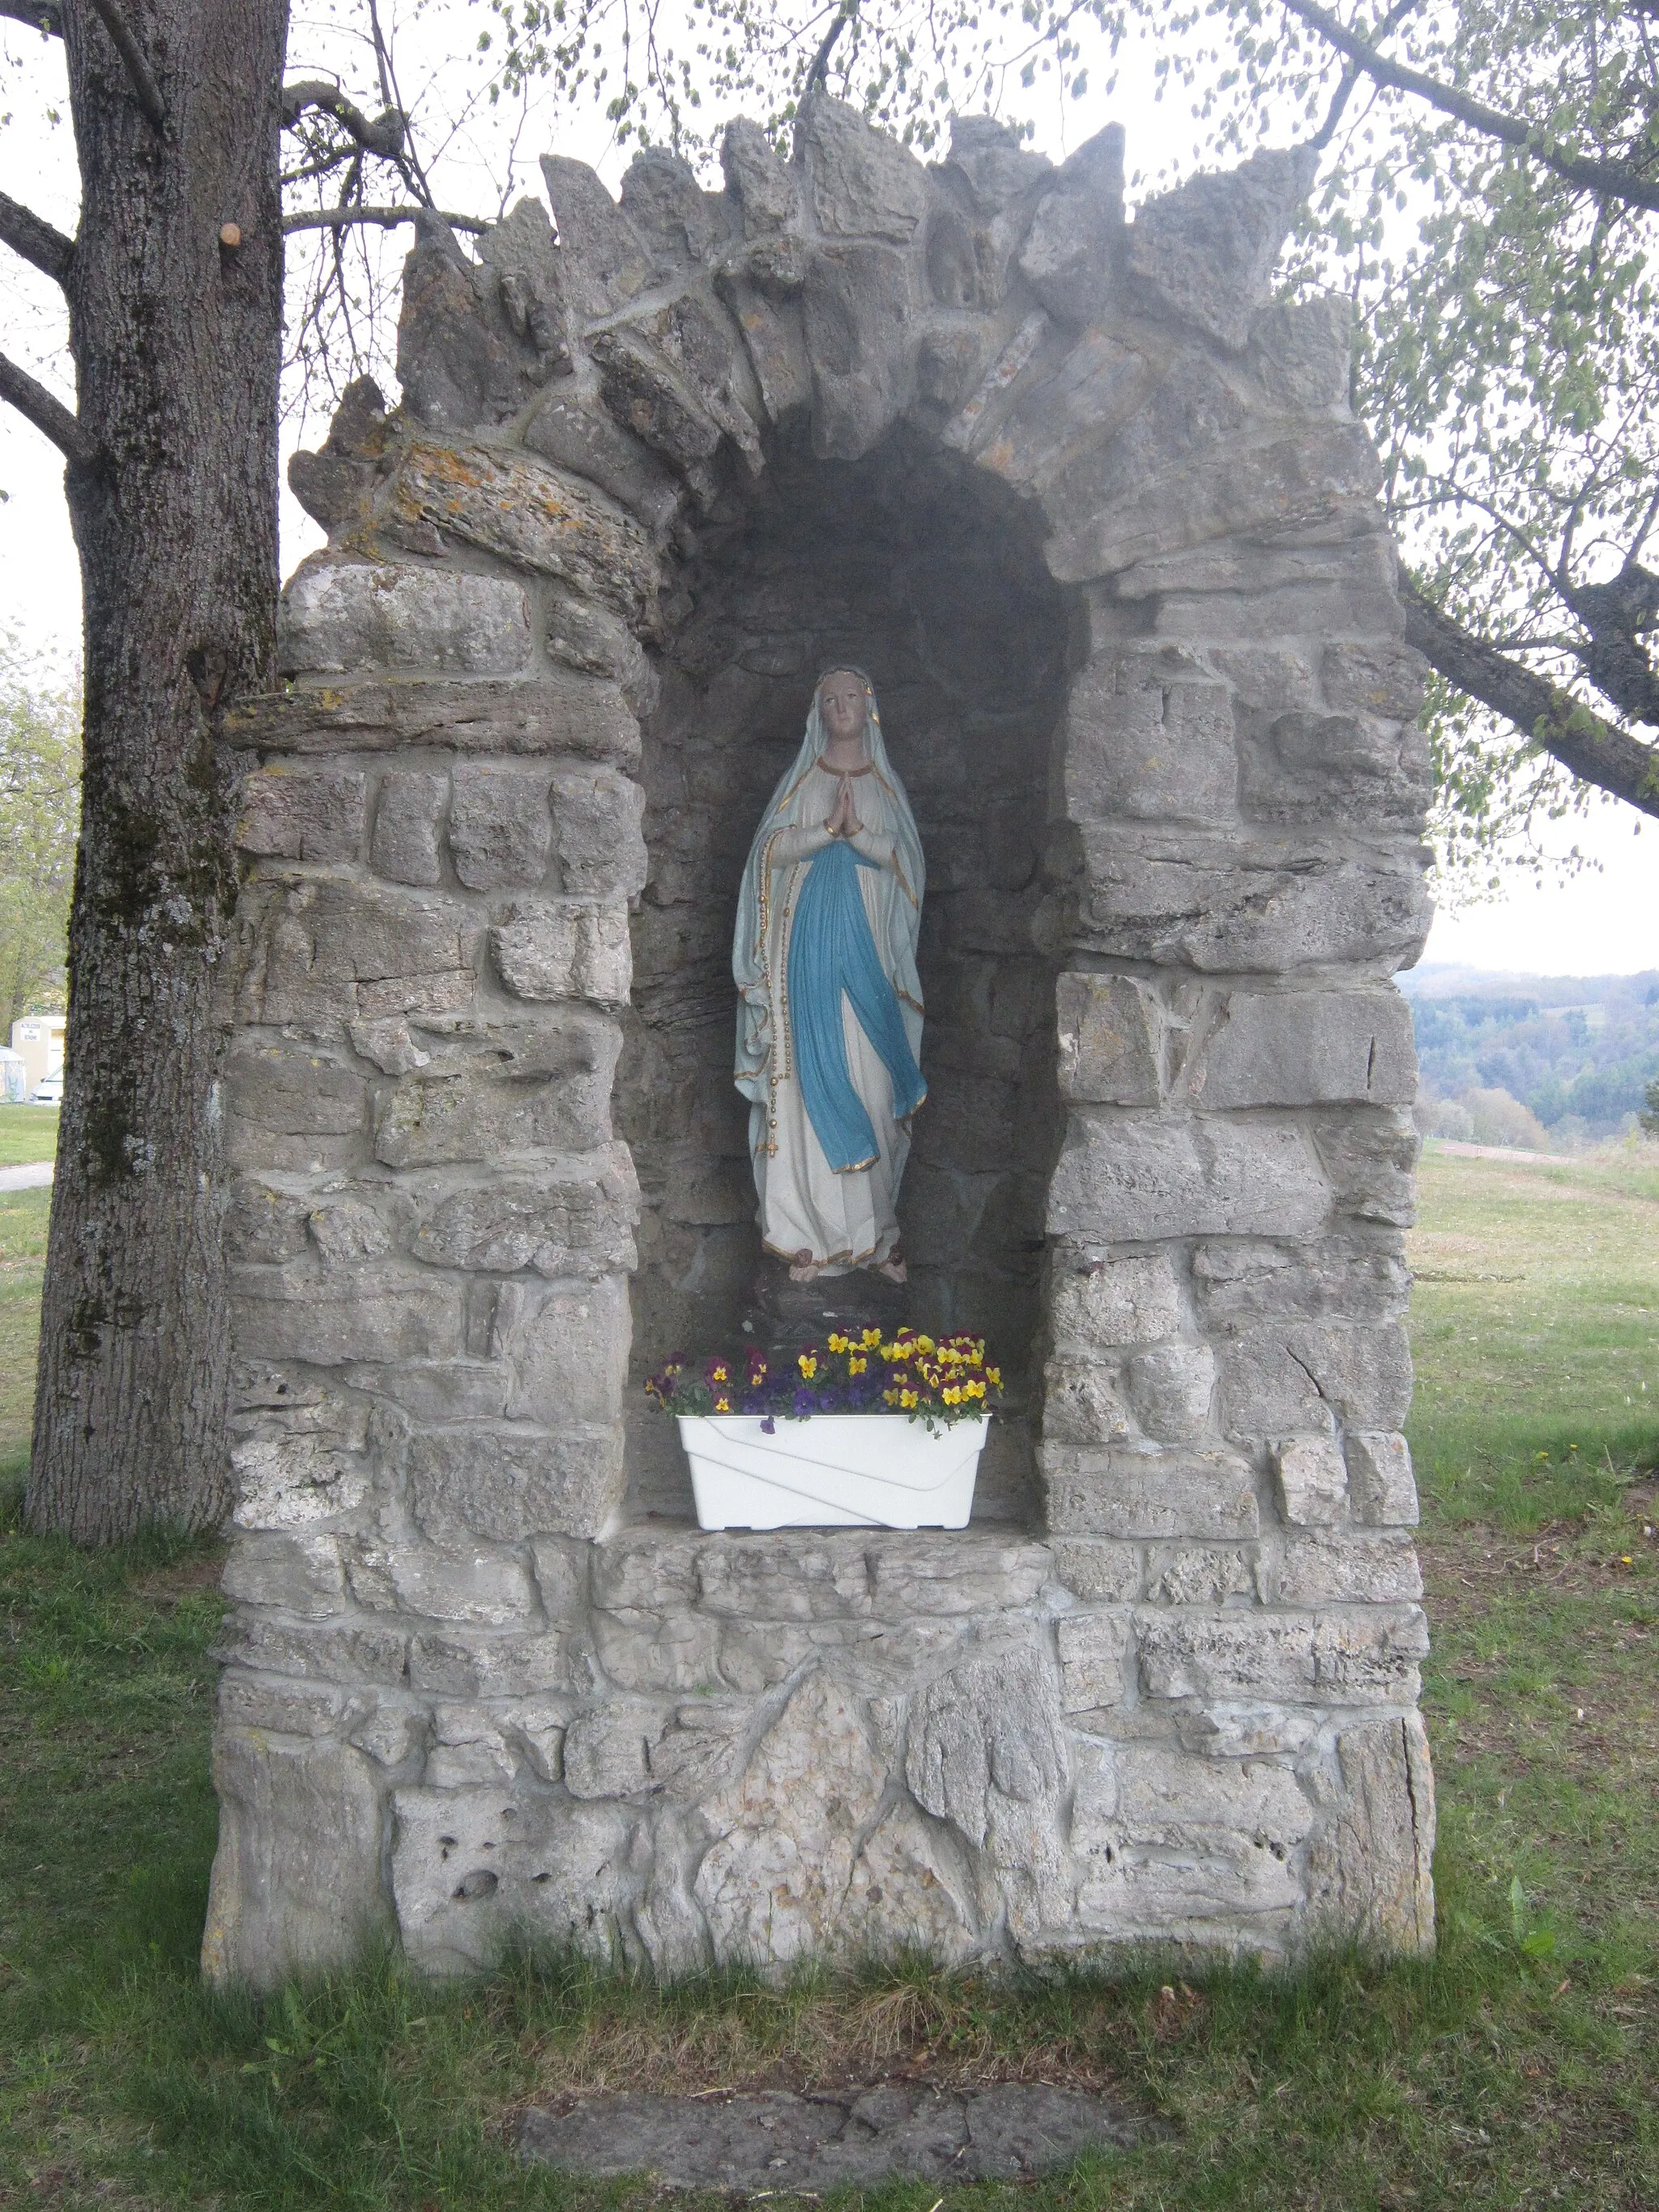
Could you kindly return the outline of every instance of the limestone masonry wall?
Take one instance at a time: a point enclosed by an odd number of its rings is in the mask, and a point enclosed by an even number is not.
[[[361,383],[292,481],[330,537],[283,594],[282,692],[238,711],[245,860],[228,1091],[239,1354],[235,1525],[216,1759],[222,1817],[204,1962],[220,1978],[335,1961],[378,1929],[434,1969],[486,1964],[516,1932],[676,1971],[714,1959],[923,1943],[945,1958],[1083,1954],[1154,1938],[1276,1953],[1325,1928],[1410,1949],[1432,1942],[1433,1790],[1416,1697],[1425,1634],[1413,1544],[1402,1235],[1412,1208],[1413,1051],[1392,972],[1421,950],[1426,765],[1372,448],[1348,411],[1345,306],[1272,300],[1271,271],[1304,180],[1289,155],[1194,180],[1123,220],[1121,133],[1106,131],[1056,170],[988,121],[961,122],[935,168],[820,99],[786,162],[752,124],[731,125],[719,195],[663,152],[637,157],[617,204],[580,163],[544,163],[557,229],[527,200],[467,255],[434,222],[407,266],[395,413]],[[730,1339],[757,1254],[744,1122],[731,1083],[731,915],[743,850],[827,659],[868,666],[928,851],[927,1106],[903,1197],[916,1320],[986,1327],[1006,1349],[1014,1389],[966,1533],[696,1532],[672,1431],[629,1419],[639,1372],[675,1346]]]

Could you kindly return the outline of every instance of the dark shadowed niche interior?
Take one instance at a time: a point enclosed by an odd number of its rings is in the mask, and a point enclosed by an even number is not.
[[[1013,1401],[983,1462],[975,1517],[1024,1520],[1031,1509],[1031,1433],[1024,1412],[1039,1304],[1045,1192],[1058,1139],[1052,965],[1034,947],[1054,735],[1064,706],[1071,599],[1047,574],[1035,519],[1003,486],[904,431],[857,463],[817,460],[786,430],[744,500],[714,515],[665,592],[661,699],[644,732],[649,882],[634,927],[635,996],[618,1082],[617,1132],[631,1145],[642,1188],[629,1425],[629,1512],[691,1517],[690,1489],[675,1439],[637,1387],[665,1357],[734,1344],[760,1257],[746,1106],[732,1083],[736,1005],[729,962],[738,878],[761,810],[798,746],[817,673],[840,659],[866,669],[875,682],[888,748],[910,795],[929,869],[919,961],[927,1008],[922,1061],[930,1094],[918,1117],[900,1206],[915,1327],[982,1330],[1002,1358]]]

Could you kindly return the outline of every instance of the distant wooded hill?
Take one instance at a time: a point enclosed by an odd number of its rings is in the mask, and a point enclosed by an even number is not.
[[[1643,1106],[1644,1087],[1659,1074],[1659,968],[1626,975],[1571,978],[1486,974],[1443,964],[1406,974],[1398,978],[1412,1007],[1422,1080],[1419,1123],[1436,1133],[1508,1143],[1537,1142],[1536,1132],[1505,1111],[1506,1102],[1516,1103],[1556,1144],[1592,1140],[1618,1133]]]

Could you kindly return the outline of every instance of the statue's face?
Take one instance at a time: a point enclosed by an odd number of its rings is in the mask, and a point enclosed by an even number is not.
[[[849,671],[832,671],[821,683],[819,696],[822,720],[833,739],[846,740],[862,734],[866,724],[867,698],[863,679]]]

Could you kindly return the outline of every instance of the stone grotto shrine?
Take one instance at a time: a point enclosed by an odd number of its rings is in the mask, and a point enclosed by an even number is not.
[[[1345,304],[1273,300],[1271,276],[1307,173],[1273,152],[1125,211],[1116,130],[1054,167],[988,119],[961,121],[935,167],[819,97],[784,159],[751,123],[729,126],[720,193],[662,151],[636,158],[619,200],[571,160],[467,252],[434,221],[407,264],[395,411],[362,382],[292,481],[330,537],[284,592],[281,691],[240,709],[229,734],[247,771],[228,1105],[239,1364],[234,1533],[215,1763],[222,1816],[204,1956],[210,1976],[264,1982],[390,1934],[421,1968],[483,1966],[524,1936],[673,1973],[714,1961],[925,1947],[943,1960],[1095,1957],[1152,1939],[1278,1956],[1322,1930],[1410,1951],[1432,1942],[1433,1787],[1417,1703],[1423,1653],[1403,1312],[1416,1079],[1407,1010],[1389,979],[1423,943],[1426,762],[1373,450],[1351,414]],[[744,1104],[732,1087],[732,917],[747,842],[826,665],[868,669],[929,860],[921,945],[929,1089],[900,1200],[913,1325],[986,1332],[1009,1380],[966,1530],[699,1532],[677,1436],[640,1387],[667,1354],[737,1341],[761,1262]]]

